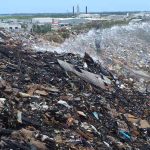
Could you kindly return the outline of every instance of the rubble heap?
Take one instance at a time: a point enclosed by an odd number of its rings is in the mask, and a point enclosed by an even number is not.
[[[64,54],[60,54],[48,52],[35,52],[30,50],[24,50],[20,41],[15,41],[1,32],[0,35],[0,115],[0,134],[1,138],[0,145],[0,149],[6,150],[10,149],[17,150],[53,150],[57,149],[62,150],[97,150],[138,149],[143,150],[150,149],[149,143],[150,141],[150,126],[149,122],[150,106],[150,93],[141,93],[134,90],[132,83],[128,83],[130,88],[126,89],[121,88],[122,84],[110,71],[94,61],[88,54],[85,54],[84,58],[70,53]]]

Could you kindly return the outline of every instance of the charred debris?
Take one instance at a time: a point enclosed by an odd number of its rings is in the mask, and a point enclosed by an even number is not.
[[[15,40],[10,36],[1,31],[0,34],[0,138],[0,149],[6,150],[10,149],[17,150],[97,150],[146,150],[150,149],[150,93],[147,92],[141,93],[135,90],[130,82],[128,84],[130,88],[126,89],[122,89],[123,82],[107,69],[103,67],[100,63],[96,62],[86,53],[83,59],[79,56],[71,53],[60,54],[49,52],[35,52],[29,49],[27,50],[23,48],[21,41]]]

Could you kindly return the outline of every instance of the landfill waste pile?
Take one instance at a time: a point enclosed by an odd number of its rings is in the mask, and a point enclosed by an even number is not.
[[[2,30],[0,33],[0,137],[0,149],[5,150],[83,150],[146,150],[150,149],[150,94],[148,91],[143,93],[135,90],[133,84],[132,80],[123,81],[123,77],[119,78],[101,64],[94,61],[86,52],[83,58],[76,54],[68,53],[59,54],[55,52],[37,52],[30,50],[24,49],[22,41],[14,40]],[[128,88],[123,88],[124,84],[128,84]]]
[[[76,36],[71,37],[61,44],[56,44],[42,41],[40,42],[33,43],[32,47],[38,51],[50,51],[65,52],[79,54],[83,56],[85,52],[86,52],[95,59],[100,61],[103,65],[108,67],[112,71],[118,75],[118,77],[123,75],[127,81],[130,77],[134,84],[133,83],[134,89],[144,93],[150,83],[150,43],[149,45],[150,39],[150,21],[145,21],[147,22],[130,23],[127,25],[117,26],[117,25],[110,28],[102,29],[97,30],[97,29],[90,30],[89,32],[80,34]],[[150,86],[148,89],[150,93]]]

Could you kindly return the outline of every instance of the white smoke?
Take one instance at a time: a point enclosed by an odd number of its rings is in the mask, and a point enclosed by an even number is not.
[[[94,59],[99,61],[104,65],[110,68],[114,68],[112,69],[119,70],[118,74],[123,74],[128,76],[130,71],[131,72],[135,74],[135,70],[139,70],[140,74],[137,74],[139,80],[141,80],[141,75],[145,74],[149,76],[150,77],[147,73],[148,72],[150,72],[150,43],[149,45],[150,39],[150,22],[145,22],[147,23],[138,23],[121,26],[115,26],[111,28],[104,29],[98,30],[91,30],[87,33],[82,34],[78,35],[75,37],[71,37],[68,39],[62,44],[54,44],[47,42],[42,41],[42,43],[37,44],[37,43],[33,45],[35,50],[45,51],[49,51],[53,52],[55,51],[59,53],[72,53],[79,54],[83,56],[85,52],[89,53]],[[143,69],[143,67],[147,72],[145,73]],[[96,48],[99,47],[99,49]],[[141,84],[138,85],[141,86]]]

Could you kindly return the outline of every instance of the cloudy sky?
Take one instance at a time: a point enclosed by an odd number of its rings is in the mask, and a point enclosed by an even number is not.
[[[81,11],[85,11],[85,7],[86,5],[88,6],[88,10],[93,12],[110,11],[134,11],[138,10],[143,11],[150,11],[150,0],[0,0],[0,14],[9,13],[38,13],[64,12],[71,12],[72,10],[72,6],[74,5],[75,7],[78,3]]]

